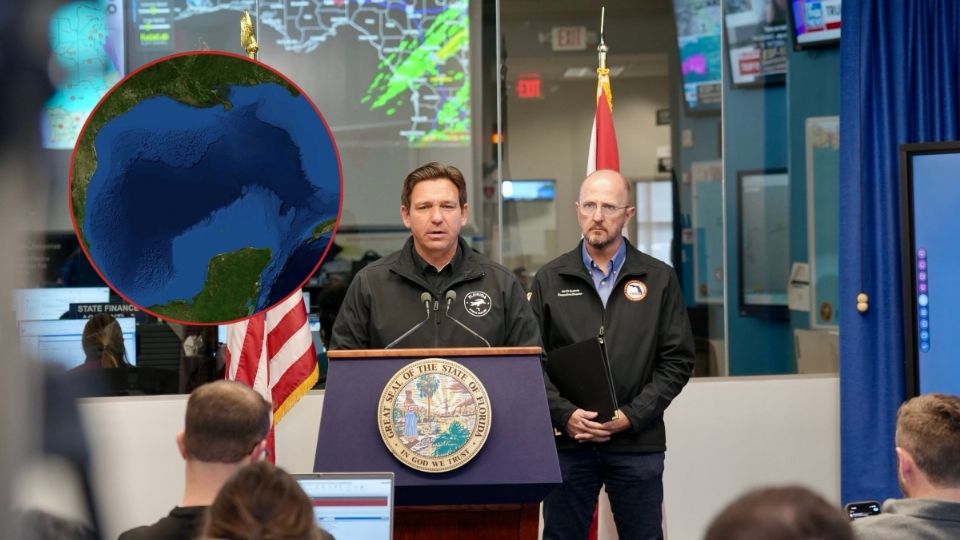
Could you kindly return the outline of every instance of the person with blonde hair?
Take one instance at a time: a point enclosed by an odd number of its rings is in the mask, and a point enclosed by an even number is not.
[[[226,482],[205,514],[201,536],[204,539],[249,540],[333,540],[331,536],[316,525],[312,503],[293,477],[269,462],[260,462],[240,468]]]

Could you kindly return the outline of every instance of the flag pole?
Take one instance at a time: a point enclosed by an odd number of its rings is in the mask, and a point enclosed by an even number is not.
[[[606,59],[607,47],[605,44],[604,35],[605,13],[605,6],[601,6],[601,13],[600,36],[598,47],[599,65],[599,69],[606,69]]]
[[[612,112],[612,96],[610,88],[609,71],[607,64],[607,58],[608,48],[605,42],[604,36],[605,14],[605,5],[601,10],[600,38],[597,49],[598,53],[598,67],[596,71],[598,76],[597,97],[599,98],[602,91],[605,95],[608,106]]]

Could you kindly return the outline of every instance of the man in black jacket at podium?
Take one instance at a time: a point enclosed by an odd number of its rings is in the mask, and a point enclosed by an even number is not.
[[[605,485],[620,538],[661,538],[662,477],[665,447],[664,410],[687,382],[694,365],[694,345],[688,317],[674,270],[662,262],[637,250],[620,233],[636,210],[631,204],[629,182],[613,170],[597,170],[582,183],[576,209],[584,238],[576,248],[545,265],[535,275],[530,302],[539,320],[549,364],[549,351],[603,334],[619,411],[614,419],[604,423],[596,422],[597,412],[584,410],[560,393],[545,373],[546,390],[553,424],[558,433],[557,443],[563,483],[544,500],[544,539],[586,539],[600,487]]]
[[[462,173],[455,167],[432,162],[413,170],[404,180],[401,197],[401,218],[412,235],[400,250],[368,265],[359,272],[350,284],[332,331],[331,349],[355,349],[513,346],[540,346],[539,330],[523,289],[511,271],[472,250],[460,236],[461,229],[467,220],[466,185]]]

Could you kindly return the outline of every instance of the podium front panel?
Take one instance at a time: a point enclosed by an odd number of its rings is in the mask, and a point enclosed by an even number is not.
[[[456,356],[456,349],[429,355],[456,361],[471,370],[483,384],[489,397],[491,413],[490,432],[484,446],[469,462],[457,469],[443,473],[426,473],[409,468],[393,456],[384,443],[378,428],[378,401],[382,391],[397,371],[408,364],[430,356],[397,358],[331,358],[320,425],[314,470],[318,472],[361,471],[393,471],[396,476],[397,503],[404,505],[467,504],[505,504],[538,502],[561,481],[552,428],[547,405],[539,355]]]

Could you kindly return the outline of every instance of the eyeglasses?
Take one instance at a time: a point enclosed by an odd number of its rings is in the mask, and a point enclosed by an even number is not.
[[[630,207],[630,205],[622,206],[616,206],[608,203],[598,204],[594,202],[577,203],[577,204],[581,214],[585,216],[593,216],[599,207],[603,216],[607,217],[611,217],[619,213],[620,211]]]

